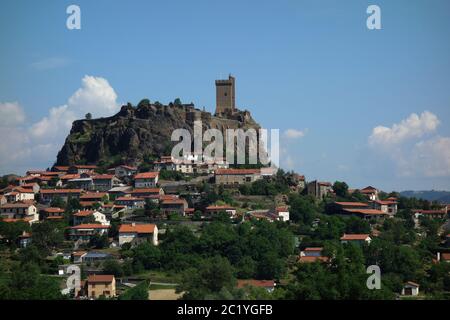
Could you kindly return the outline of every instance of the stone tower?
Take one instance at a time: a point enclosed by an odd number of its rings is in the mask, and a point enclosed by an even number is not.
[[[228,80],[215,80],[216,88],[216,114],[218,115],[228,113],[233,113],[235,110],[235,78],[230,75],[229,76]]]

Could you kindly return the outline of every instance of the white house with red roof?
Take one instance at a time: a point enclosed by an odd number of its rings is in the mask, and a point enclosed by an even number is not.
[[[146,172],[142,173],[139,173],[134,176],[134,187],[137,188],[152,188],[156,187],[158,182],[159,176],[159,172]]]
[[[158,227],[154,224],[141,224],[134,223],[130,224],[122,224],[119,229],[119,245],[121,246],[126,243],[130,243],[133,245],[141,243],[146,241],[150,241],[154,246],[158,245]]]
[[[7,203],[0,206],[0,216],[5,219],[20,220],[26,221],[31,224],[39,221],[39,215],[36,207],[34,204],[27,202],[18,202],[16,203]]]
[[[370,244],[371,240],[372,240],[369,234],[344,234],[340,239],[342,244],[349,243],[361,244],[365,243]]]
[[[79,224],[94,222],[99,223],[102,225],[108,225],[111,223],[106,219],[106,215],[98,211],[94,210],[79,210],[73,214],[73,221],[74,225],[81,225]]]
[[[397,212],[397,202],[396,200],[392,200],[386,199],[388,200],[376,200],[371,202],[372,207],[373,209],[380,210],[385,213],[389,214],[389,216],[394,216]]]
[[[74,227],[69,227],[69,236],[71,240],[78,241],[76,240],[88,241],[95,235],[102,235],[107,234],[108,231],[110,227],[109,225],[93,224],[80,224],[82,225],[72,226]]]
[[[133,166],[125,165],[121,165],[114,168],[114,173],[116,177],[122,178],[127,177],[131,177],[135,175],[138,171],[138,168]]]

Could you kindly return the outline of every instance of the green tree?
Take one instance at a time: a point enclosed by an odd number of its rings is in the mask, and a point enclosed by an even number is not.
[[[134,287],[127,290],[122,294],[120,295],[118,299],[121,300],[148,300],[149,296],[149,285],[148,281],[143,281]]]

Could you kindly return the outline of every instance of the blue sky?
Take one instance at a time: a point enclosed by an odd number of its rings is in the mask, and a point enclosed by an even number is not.
[[[267,128],[279,128],[281,132],[282,166],[306,175],[308,180],[317,179],[326,181],[345,180],[352,187],[371,185],[387,190],[450,189],[450,128],[446,119],[450,119],[450,2],[445,0],[421,1],[336,1],[315,0],[255,1],[102,1],[16,1],[3,0],[0,5],[0,37],[2,45],[0,64],[0,110],[1,114],[0,173],[16,172],[21,174],[28,168],[44,168],[52,164],[68,130],[66,126],[52,125],[52,119],[72,119],[56,115],[61,110],[75,117],[85,110],[79,105],[101,104],[96,115],[105,115],[119,105],[129,101],[135,104],[145,97],[167,103],[177,97],[213,112],[215,101],[214,80],[233,74],[237,79],[237,106],[249,109],[256,120]],[[367,30],[367,6],[376,3],[381,9],[382,30]],[[72,3],[81,7],[81,30],[68,30],[66,9]],[[283,134],[288,128],[301,132],[296,137]],[[99,98],[94,91],[98,87],[106,93]],[[376,126],[384,126],[387,131],[373,131]],[[100,78],[107,82],[96,82]]]

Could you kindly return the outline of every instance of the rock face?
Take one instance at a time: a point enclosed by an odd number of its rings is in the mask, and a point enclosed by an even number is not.
[[[177,105],[171,104],[167,105],[143,103],[136,107],[129,104],[123,106],[117,114],[111,117],[88,120],[87,119],[74,121],[70,132],[57,156],[56,165],[91,164],[116,164],[121,163],[140,164],[148,157],[157,157],[163,155],[170,155],[172,147],[178,142],[171,142],[171,133],[178,128],[188,129],[193,137],[194,120],[202,120],[203,131],[210,128],[220,129],[223,133],[226,128],[235,129],[240,128],[245,129],[252,128],[256,129],[261,128],[252,118],[248,111],[238,111],[233,114],[217,117],[195,108],[194,105]]]

